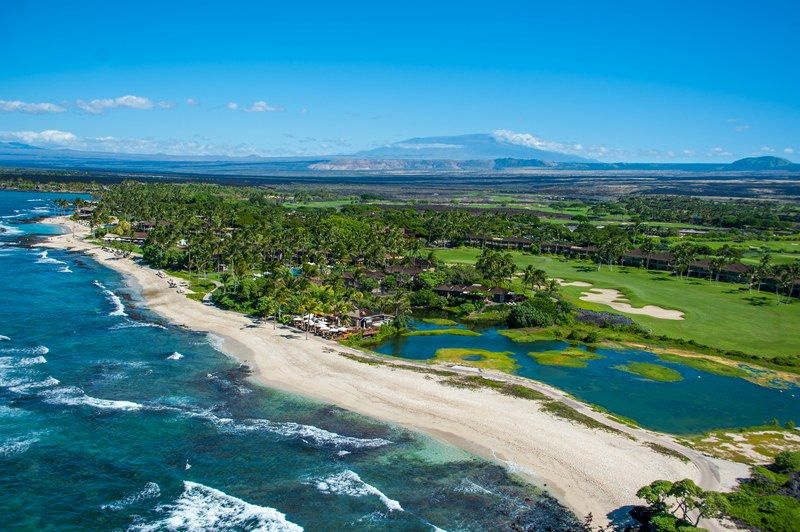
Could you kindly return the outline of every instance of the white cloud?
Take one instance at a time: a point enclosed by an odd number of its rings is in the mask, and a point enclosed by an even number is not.
[[[174,107],[173,103],[169,101],[163,101],[163,100],[158,102],[158,107],[164,109],[170,109]]]
[[[256,101],[249,107],[243,110],[247,112],[281,112],[285,110],[282,106],[275,106],[271,105],[264,101]]]
[[[68,146],[74,143],[78,140],[77,136],[70,132],[55,130],[45,130],[40,132],[30,131],[8,132],[0,132],[0,139],[6,141],[16,141],[38,146],[48,147],[61,146]]]
[[[230,102],[226,104],[227,109],[236,111],[239,107],[237,103],[235,102]]]
[[[686,149],[682,150],[682,153],[687,156],[693,156],[696,154],[695,150],[689,149]]]
[[[711,157],[727,157],[732,156],[732,153],[723,148],[719,147],[714,147],[709,150],[706,154],[706,156]]]
[[[517,133],[507,130],[500,129],[493,132],[492,135],[497,141],[510,144],[524,146],[535,149],[551,151],[575,151],[570,145],[558,142],[548,141],[540,138],[528,133]]]
[[[790,147],[785,147],[787,148],[784,148],[783,152],[788,155],[788,154],[792,154],[794,153],[794,149]]]
[[[75,104],[81,109],[92,114],[102,114],[106,109],[119,108],[127,108],[132,109],[145,110],[153,108],[153,103],[149,98],[132,95],[127,95],[115,98],[95,99],[90,101],[78,100]]]
[[[186,100],[186,104],[190,106],[195,106],[199,105],[199,101],[194,98],[187,98]]]
[[[742,124],[744,125],[739,125],[734,127],[734,131],[739,132],[743,132],[748,130],[749,128],[750,130],[750,125]]]
[[[120,138],[112,136],[82,137],[70,132],[55,130],[38,131],[0,131],[0,141],[15,141],[45,148],[67,148],[76,150],[132,154],[161,154],[181,156],[201,156],[206,155],[238,157],[255,155],[260,156],[282,156],[319,155],[319,149],[311,146],[307,149],[298,149],[292,146],[284,146],[266,149],[247,144],[236,144],[214,143],[200,137],[195,137],[191,140],[140,138]],[[330,139],[337,143],[344,142],[340,139]]]
[[[302,108],[298,111],[302,114],[306,114],[308,113],[308,109],[306,108]]]
[[[774,153],[775,151],[776,150],[771,147],[767,146],[762,146],[759,151],[763,152],[764,153]]]
[[[59,105],[47,102],[31,103],[18,100],[0,100],[0,111],[9,112],[21,112],[38,114],[41,113],[63,113],[66,109]]]

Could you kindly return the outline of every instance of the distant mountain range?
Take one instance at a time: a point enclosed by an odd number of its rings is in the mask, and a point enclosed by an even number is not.
[[[578,162],[598,162],[583,157],[554,151],[549,151],[506,141],[501,137],[491,134],[467,134],[467,135],[414,138],[394,143],[389,145],[355,153],[351,157],[359,159],[402,159],[425,160],[449,160],[462,161],[469,160],[522,159],[537,160],[557,163]]]
[[[42,148],[16,142],[0,143],[0,167],[64,169],[123,172],[135,172],[254,177],[273,175],[301,175],[311,173],[349,173],[400,174],[405,173],[494,173],[498,174],[558,171],[623,172],[800,172],[800,165],[783,158],[769,156],[744,158],[731,163],[604,163],[568,154],[508,142],[491,134],[472,134],[468,135],[415,138],[348,155],[309,157],[276,157],[184,156],[160,154],[130,154]]]

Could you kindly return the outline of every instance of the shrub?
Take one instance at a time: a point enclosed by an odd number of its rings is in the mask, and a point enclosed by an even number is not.
[[[774,469],[779,472],[785,473],[792,472],[800,472],[800,451],[782,451],[776,455],[774,462]]]

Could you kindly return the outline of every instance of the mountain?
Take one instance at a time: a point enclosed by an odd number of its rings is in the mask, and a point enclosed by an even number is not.
[[[425,137],[413,138],[369,150],[361,151],[349,156],[355,159],[428,160],[459,160],[526,159],[562,163],[588,163],[596,161],[575,155],[539,149],[505,141],[500,137],[490,134],[469,134],[453,136]]]
[[[763,170],[774,169],[793,165],[794,163],[784,158],[772,156],[763,156],[759,157],[751,157],[740,159],[731,163],[729,167],[736,170]]]

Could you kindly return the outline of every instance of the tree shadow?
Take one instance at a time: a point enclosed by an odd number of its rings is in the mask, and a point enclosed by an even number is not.
[[[764,296],[751,296],[743,299],[749,302],[750,305],[757,306],[762,306],[767,305],[771,298]]]

